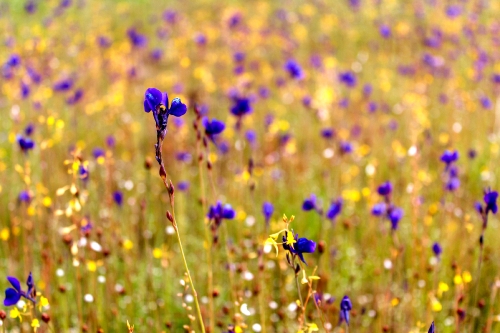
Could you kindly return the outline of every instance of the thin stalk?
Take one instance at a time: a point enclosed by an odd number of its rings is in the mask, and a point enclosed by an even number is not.
[[[167,176],[164,166],[162,156],[162,149],[163,139],[165,134],[163,133],[157,128],[157,134],[156,157],[157,160],[160,165],[160,170],[159,174],[169,194],[170,204],[172,212],[171,213],[167,212],[167,217],[171,222],[174,228],[178,240],[179,248],[181,253],[189,283],[192,290],[197,312],[199,322],[202,333],[205,333],[205,329],[197,294],[189,269],[186,258],[184,252],[178,227],[175,216],[174,193],[174,188],[172,182],[169,185],[166,180]]]

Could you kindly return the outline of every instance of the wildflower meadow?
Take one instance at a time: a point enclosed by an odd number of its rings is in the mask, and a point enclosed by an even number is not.
[[[0,296],[0,333],[118,332],[285,333],[340,332],[443,333],[500,332],[500,254],[498,209],[500,133],[500,1],[486,0],[230,0],[157,1],[145,0],[0,0]]]

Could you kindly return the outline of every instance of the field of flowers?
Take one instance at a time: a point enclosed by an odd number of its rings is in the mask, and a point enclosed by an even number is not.
[[[0,0],[0,289],[4,296],[0,311],[0,332],[291,332],[295,333],[328,332],[500,332],[500,258],[498,206],[500,140],[500,2],[483,0],[312,0],[256,1],[46,0]]]

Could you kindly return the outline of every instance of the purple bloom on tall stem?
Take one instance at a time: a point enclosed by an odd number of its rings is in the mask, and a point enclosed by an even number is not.
[[[436,257],[440,257],[440,256],[442,252],[442,248],[439,243],[435,242],[432,247],[433,253],[434,253]]]
[[[386,39],[390,37],[391,37],[391,30],[389,26],[385,24],[384,24],[380,26],[379,30],[382,37]]]
[[[135,28],[132,28],[127,31],[127,37],[128,35],[130,41],[134,47],[142,47],[146,45],[147,43],[147,37],[137,32]]]
[[[386,204],[382,202],[380,203],[376,203],[378,204],[373,205],[372,210],[372,214],[375,216],[381,216],[385,214],[386,208]]]
[[[17,278],[9,276],[7,278],[12,287],[5,290],[5,298],[3,302],[4,306],[9,306],[16,305],[19,301],[21,297],[23,297],[35,303],[36,293],[33,278],[31,273],[30,273],[26,282],[28,289],[26,292],[21,289],[20,281]]]
[[[256,134],[254,130],[253,130],[250,129],[245,132],[245,138],[251,146],[254,146],[255,144],[256,138]]]
[[[245,97],[237,97],[233,98],[233,104],[230,110],[233,115],[240,117],[252,112],[252,109],[250,99]]]
[[[321,130],[321,136],[326,139],[330,139],[334,137],[335,135],[335,133],[333,129],[331,128],[325,128]]]
[[[448,169],[451,164],[452,163],[457,161],[459,157],[458,151],[456,150],[452,151],[448,150],[445,150],[440,159],[440,160],[446,164],[446,169]]]
[[[17,138],[17,142],[23,153],[27,153],[28,151],[33,149],[35,145],[34,141],[28,137],[23,137],[22,135],[18,135]]]
[[[122,206],[123,202],[123,193],[120,191],[115,191],[113,194],[113,200],[118,206]]]
[[[62,92],[70,90],[73,86],[73,80],[69,78],[68,78],[56,82],[53,86],[53,90]]]
[[[12,68],[19,66],[21,62],[21,60],[20,56],[16,54],[12,54],[9,58],[6,63],[6,65]]]
[[[316,202],[317,200],[315,195],[313,193],[310,197],[305,199],[302,205],[302,209],[305,211],[308,211],[316,209]]]
[[[223,205],[219,200],[215,205],[211,206],[210,207],[207,216],[210,220],[214,220],[216,225],[219,225],[222,221],[224,219],[234,219],[236,215],[236,214],[233,208],[228,204]]]
[[[182,181],[177,184],[177,189],[179,189],[181,191],[187,191],[189,189],[189,185],[190,185],[188,181]]]
[[[340,305],[340,322],[345,321],[348,326],[350,322],[350,312],[352,309],[352,305],[351,301],[347,295],[342,298]]]
[[[301,80],[304,76],[303,71],[299,64],[295,61],[295,60],[291,59],[286,62],[285,66],[285,70],[289,73],[290,77],[293,79]]]
[[[269,224],[270,219],[274,211],[274,206],[269,202],[264,202],[262,207],[262,211],[265,219],[266,224]]]
[[[24,131],[26,136],[31,136],[33,134],[34,130],[34,125],[31,123],[27,125]]]
[[[209,138],[213,140],[214,136],[219,134],[223,132],[225,128],[225,124],[221,121],[216,119],[209,120],[207,116],[202,119],[202,123],[205,128],[205,133]]]
[[[397,230],[398,228],[399,221],[400,221],[404,214],[404,213],[403,209],[397,207],[392,209],[391,210],[388,215],[389,218],[391,222],[391,229],[393,230]]]
[[[110,135],[106,138],[106,143],[107,147],[112,149],[113,147],[114,149],[116,142],[116,138],[115,140],[114,136]]]
[[[352,144],[349,142],[345,141],[340,143],[340,150],[342,154],[347,154],[352,152],[353,150]]]
[[[84,94],[83,90],[81,89],[77,89],[74,93],[74,94],[70,96],[66,99],[66,103],[69,105],[73,105],[80,101],[82,98]]]
[[[481,106],[485,109],[491,109],[492,107],[492,103],[490,99],[488,97],[484,96],[480,98],[480,100]]]
[[[97,147],[95,149],[94,147],[92,154],[95,159],[97,159],[101,157],[103,157],[105,156],[105,152],[104,149]]]
[[[485,206],[484,210],[486,215],[490,212],[491,212],[496,215],[498,209],[497,202],[498,196],[498,192],[487,189],[485,192],[484,197],[483,199],[486,205]]]
[[[354,73],[350,71],[346,71],[339,74],[339,81],[347,86],[347,87],[352,88],[356,86],[357,82],[357,81],[356,77]]]
[[[34,14],[32,13],[36,12],[37,6],[36,2],[34,0],[30,0],[26,2],[24,6],[25,11],[29,14]]]
[[[152,112],[154,119],[155,119],[157,131],[159,132],[161,137],[164,138],[166,134],[167,123],[169,115],[179,117],[183,115],[187,112],[187,106],[181,102],[180,98],[174,98],[169,107],[169,102],[168,95],[155,88],[148,88],[145,93],[144,104],[143,102],[145,112]]]
[[[333,201],[332,202],[329,208],[326,213],[326,217],[333,222],[337,216],[341,213],[343,203],[342,198],[338,198],[337,200]]]
[[[26,99],[29,96],[30,92],[30,87],[26,84],[23,82],[21,82],[21,95],[22,99]]]
[[[32,196],[29,191],[22,191],[19,193],[18,200],[21,202],[29,203],[31,201],[32,197]]]
[[[393,189],[391,182],[387,181],[379,186],[377,190],[378,194],[382,196],[387,197],[392,193],[392,189]]]
[[[283,248],[288,251],[294,255],[298,255],[301,261],[307,264],[303,256],[303,253],[314,253],[316,248],[316,243],[313,241],[306,238],[299,238],[297,233],[294,235],[295,243],[291,245],[286,244],[288,232],[291,231],[286,231],[283,237]]]

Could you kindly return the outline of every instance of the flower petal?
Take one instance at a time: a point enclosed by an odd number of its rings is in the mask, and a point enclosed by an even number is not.
[[[21,298],[21,294],[19,292],[12,288],[8,288],[5,292],[5,296],[4,303],[3,301],[4,306],[11,306],[17,304],[20,298]]]
[[[21,288],[19,280],[17,278],[10,276],[8,276],[7,279],[17,292],[21,292]]]
[[[169,114],[179,117],[183,115],[187,112],[187,106],[183,103],[181,102],[180,98],[175,98],[172,100],[172,104],[169,110]]]

